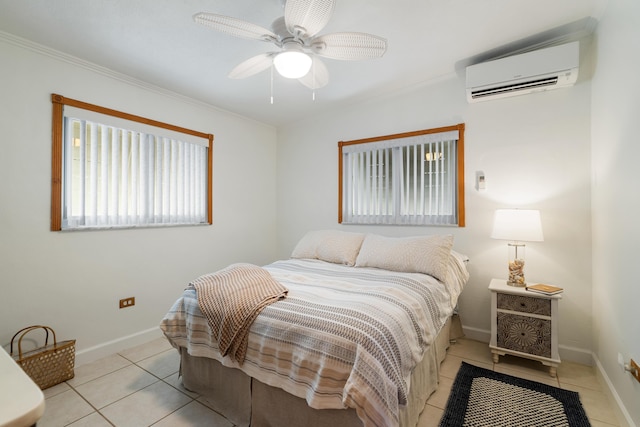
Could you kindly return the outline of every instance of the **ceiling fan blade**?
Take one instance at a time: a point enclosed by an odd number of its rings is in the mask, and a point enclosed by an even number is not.
[[[329,75],[328,70],[323,62],[319,58],[313,57],[312,67],[308,73],[303,77],[298,79],[299,82],[311,89],[317,89],[322,87],[328,84],[329,79]]]
[[[278,39],[272,31],[257,25],[238,19],[222,15],[210,13],[201,12],[192,16],[195,22],[213,29],[233,36],[254,40],[259,40],[272,42]]]
[[[286,0],[285,9],[285,18],[287,29],[292,35],[298,35],[310,37],[316,34],[326,26],[332,15],[335,3],[335,0]]]
[[[249,58],[238,65],[229,73],[228,78],[241,79],[249,77],[267,69],[272,65],[275,53],[265,53]]]
[[[313,52],[321,56],[333,59],[344,60],[360,60],[377,58],[383,56],[386,51],[387,42],[386,39],[370,34],[353,32],[340,32],[320,36],[312,40],[311,44],[311,48]]]

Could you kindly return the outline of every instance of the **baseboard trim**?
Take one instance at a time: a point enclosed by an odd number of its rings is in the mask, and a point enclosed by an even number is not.
[[[156,327],[110,341],[76,352],[76,356],[75,363],[77,366],[89,363],[107,356],[117,353],[121,351],[153,340],[162,336],[162,333],[159,327]]]
[[[560,355],[561,360],[566,360],[578,363],[589,366],[593,366],[594,362],[593,353],[587,350],[563,345],[559,345],[558,348]]]
[[[491,334],[490,331],[471,327],[465,326],[463,325],[462,327],[465,337],[474,340],[486,343],[488,344],[490,342],[490,338]]]
[[[617,392],[614,386],[596,355],[592,353],[592,358],[595,365],[598,378],[605,387],[603,387],[605,393],[612,403],[617,418],[620,423],[621,427],[637,427]]]

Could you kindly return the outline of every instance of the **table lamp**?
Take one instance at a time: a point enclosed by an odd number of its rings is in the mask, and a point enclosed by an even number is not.
[[[522,242],[531,241],[543,241],[543,235],[539,210],[515,209],[499,209],[495,211],[493,227],[491,238],[504,240],[508,240],[509,266],[509,274],[507,284],[513,286],[522,287],[526,286],[524,271],[524,266],[525,244]]]

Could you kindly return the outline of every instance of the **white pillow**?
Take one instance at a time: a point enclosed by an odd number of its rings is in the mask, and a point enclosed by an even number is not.
[[[466,255],[456,251],[452,249],[451,251],[451,255],[453,256],[458,260],[463,263],[468,263],[470,260],[470,258]]]
[[[454,305],[468,280],[470,275],[466,265],[469,261],[469,259],[466,255],[459,253],[452,249],[451,252],[447,280],[444,282],[447,284],[450,291],[452,303]]]
[[[453,239],[453,235],[435,235],[400,238],[385,237],[373,234],[367,234],[361,247],[356,262],[356,267],[373,267],[395,271],[406,272],[414,272],[428,274],[441,281],[446,280]]]
[[[293,250],[291,257],[294,258],[319,259],[328,262],[353,266],[365,235],[361,233],[348,232],[337,230],[320,230],[309,232],[302,238]]]

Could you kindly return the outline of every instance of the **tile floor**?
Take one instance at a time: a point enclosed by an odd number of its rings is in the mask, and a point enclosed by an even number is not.
[[[44,416],[38,423],[39,427],[85,426],[98,427],[119,426],[144,427],[148,426],[161,427],[201,426],[232,427],[230,422],[206,406],[205,400],[183,388],[178,377],[179,355],[163,337],[146,344],[127,350],[92,363],[76,367],[74,379],[45,390],[46,408]],[[540,363],[508,356],[502,357],[500,363],[494,365],[487,344],[463,338],[452,345],[442,367],[440,387],[429,399],[421,416],[418,427],[436,426],[443,413],[451,386],[462,361],[508,374],[541,382],[578,392],[593,427],[618,426],[614,413],[595,375],[594,368],[569,362],[563,362],[558,369],[558,378],[551,378]]]

